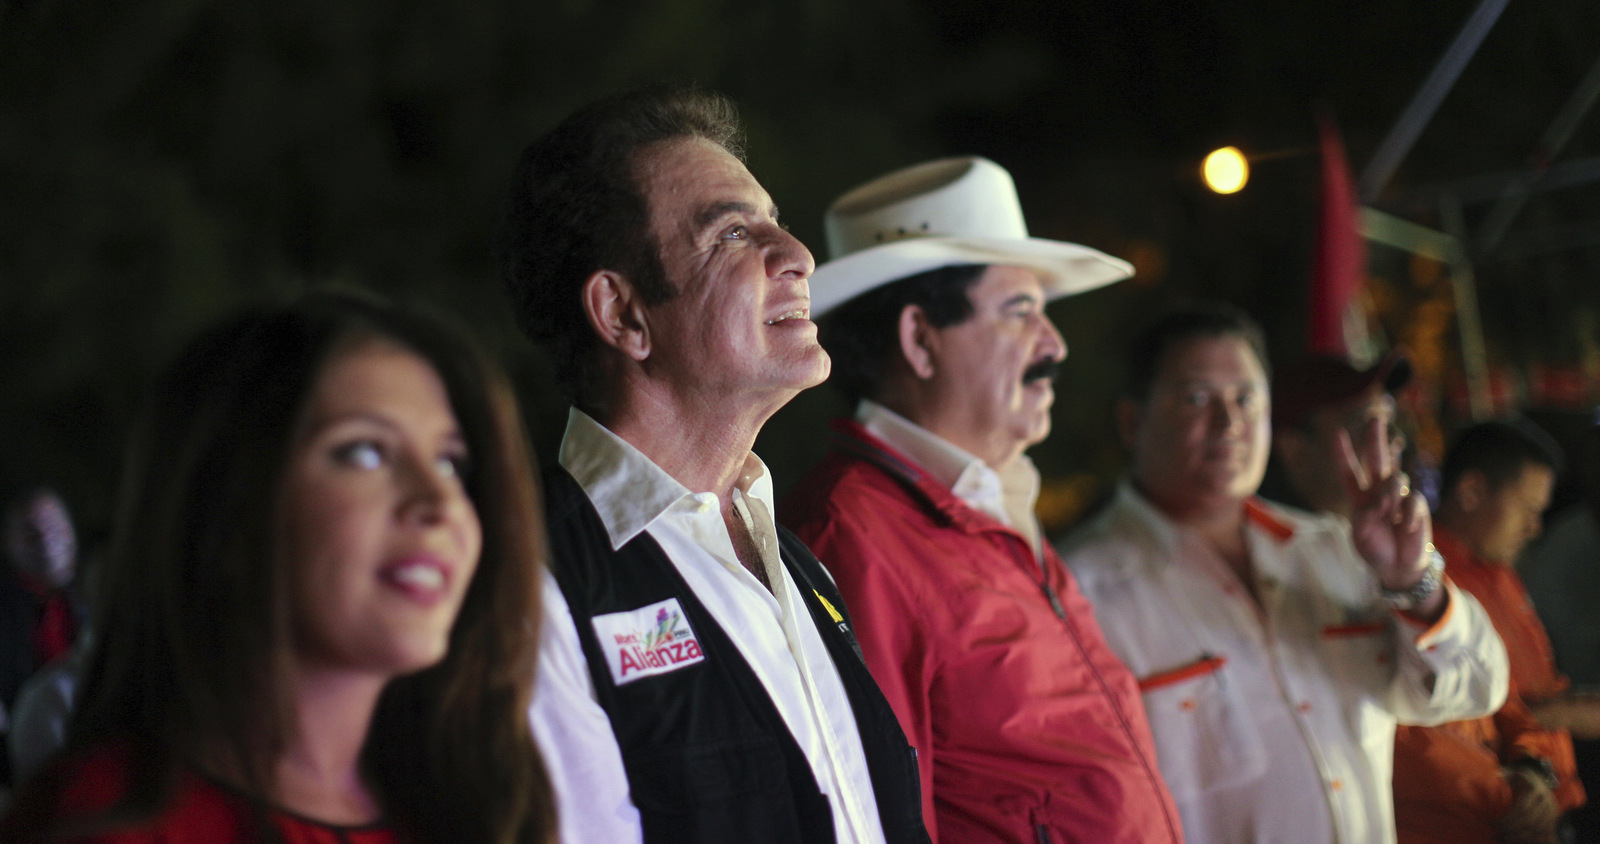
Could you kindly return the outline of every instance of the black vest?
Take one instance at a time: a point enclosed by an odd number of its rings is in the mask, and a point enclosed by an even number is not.
[[[603,522],[580,486],[559,468],[547,475],[545,490],[552,571],[569,605],[600,703],[608,715],[626,768],[632,800],[640,811],[646,842],[759,842],[769,844],[835,841],[831,811],[802,752],[759,679],[656,542],[644,532],[613,553]],[[887,841],[892,844],[930,841],[922,824],[917,764],[893,713],[863,663],[840,596],[822,566],[796,537],[779,527],[780,552],[837,669],[854,712]],[[592,619],[674,600],[694,639],[672,638],[673,621],[662,611],[660,634],[620,635],[615,623],[607,627],[611,660],[620,660],[624,683],[618,685]],[[841,616],[836,622],[819,595]],[[642,679],[629,679],[629,671],[643,672]]]

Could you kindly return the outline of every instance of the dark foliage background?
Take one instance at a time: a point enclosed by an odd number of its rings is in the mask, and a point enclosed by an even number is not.
[[[1323,3],[993,0],[826,0],[735,3],[722,0],[486,0],[474,3],[149,0],[140,3],[0,0],[0,481],[56,483],[92,528],[104,528],[125,422],[154,371],[195,329],[242,303],[321,284],[359,285],[436,303],[468,321],[517,374],[540,453],[551,455],[565,416],[542,359],[512,328],[487,250],[506,177],[520,147],[579,103],[634,84],[691,80],[734,96],[748,121],[751,166],[821,261],[820,215],[833,195],[886,170],[942,154],[984,153],[1013,170],[1034,234],[1085,242],[1136,262],[1137,280],[1056,304],[1052,310],[1073,349],[1059,392],[1056,435],[1034,452],[1042,468],[1080,503],[1100,493],[1122,462],[1108,425],[1121,339],[1144,312],[1175,295],[1219,296],[1242,304],[1268,324],[1275,356],[1299,350],[1316,192],[1315,109],[1336,114],[1359,170],[1476,3],[1463,0]],[[1419,143],[1390,191],[1518,167],[1600,50],[1600,4],[1582,0],[1511,4]],[[1579,248],[1484,263],[1478,271],[1492,354],[1513,364],[1572,359],[1594,345],[1594,249]],[[805,394],[774,420],[758,446],[784,488],[821,452],[825,418],[845,410],[825,389]],[[1205,193],[1195,176],[1200,156],[1221,143],[1290,154],[1260,163],[1247,190],[1230,198]],[[1592,189],[1540,196],[1523,215],[1523,227],[1582,225],[1599,217]],[[1594,120],[1585,120],[1563,158],[1595,155]],[[1426,207],[1411,217],[1437,225]]]

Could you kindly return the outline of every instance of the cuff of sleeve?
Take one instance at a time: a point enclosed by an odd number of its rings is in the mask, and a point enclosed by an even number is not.
[[[1448,575],[1444,575],[1441,584],[1444,591],[1444,609],[1438,619],[1430,623],[1413,615],[1408,611],[1393,610],[1394,614],[1403,622],[1405,628],[1414,633],[1416,645],[1419,650],[1428,648],[1443,636],[1454,615],[1459,593]]]

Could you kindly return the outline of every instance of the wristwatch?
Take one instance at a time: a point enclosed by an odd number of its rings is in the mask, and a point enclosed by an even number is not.
[[[1530,756],[1516,759],[1504,766],[1509,769],[1515,769],[1526,770],[1539,776],[1551,790],[1555,790],[1559,785],[1560,781],[1550,761],[1543,757]]]
[[[1445,566],[1444,559],[1430,541],[1425,549],[1429,558],[1428,563],[1418,581],[1405,590],[1391,590],[1379,584],[1380,595],[1393,608],[1402,611],[1411,610],[1424,602],[1440,587]]]

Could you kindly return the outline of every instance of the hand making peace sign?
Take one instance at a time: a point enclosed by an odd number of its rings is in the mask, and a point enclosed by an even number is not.
[[[1353,505],[1351,517],[1352,539],[1356,549],[1373,570],[1383,588],[1392,592],[1406,592],[1421,581],[1430,561],[1431,517],[1428,505],[1419,491],[1412,489],[1407,474],[1393,464],[1380,419],[1371,419],[1363,432],[1359,448],[1353,444],[1348,432],[1340,431],[1337,435],[1344,466],[1341,476]],[[1415,616],[1434,619],[1443,609],[1445,589],[1437,588],[1410,610]]]

